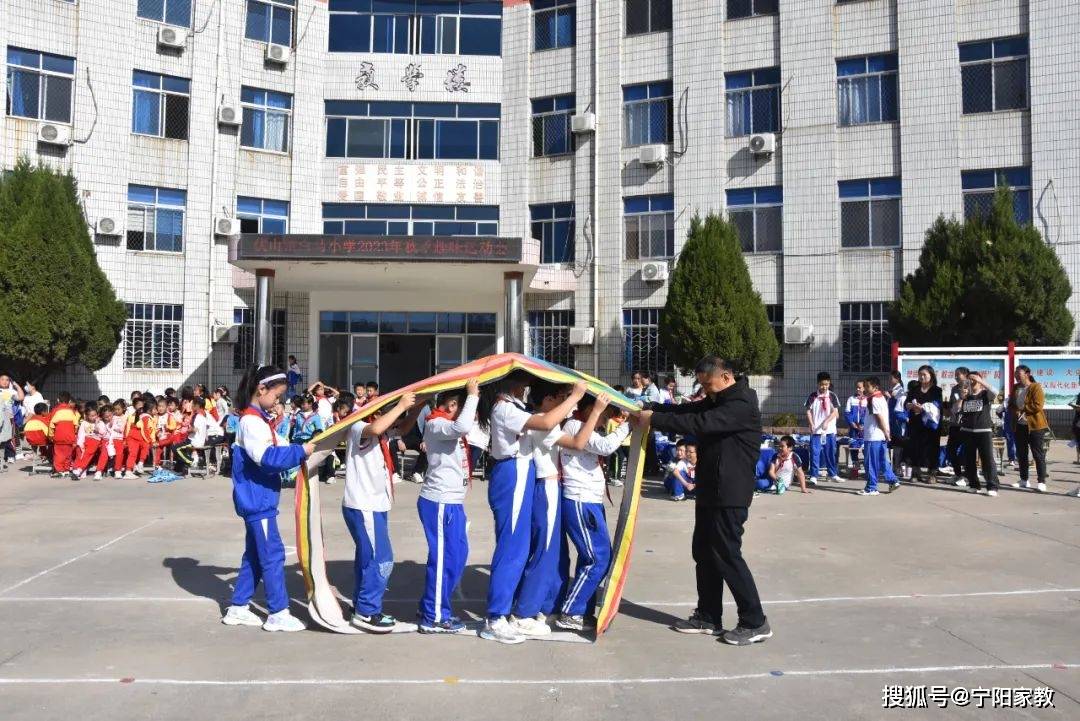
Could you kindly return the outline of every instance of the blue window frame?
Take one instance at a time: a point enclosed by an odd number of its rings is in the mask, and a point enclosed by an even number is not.
[[[634,35],[672,30],[672,0],[625,0],[626,35]]]
[[[246,12],[245,37],[249,39],[286,46],[292,46],[293,20],[296,0],[248,0]]]
[[[780,128],[780,68],[776,67],[749,71],[725,74],[726,126],[727,137],[738,137],[760,132],[777,132]]]
[[[671,194],[624,197],[624,229],[626,256],[628,260],[652,258],[669,258],[674,256],[674,200]]]
[[[326,156],[357,158],[442,159],[498,159],[500,106],[496,104],[472,103],[428,103],[348,101],[326,100],[325,105],[327,120]]]
[[[571,368],[574,366],[575,352],[574,346],[570,344],[570,331],[575,325],[575,312],[571,310],[550,310],[548,311],[532,311],[528,312],[529,336],[529,353],[534,357]]]
[[[575,203],[562,203],[530,205],[531,229],[532,237],[541,242],[541,263],[562,263],[573,262],[575,254]]]
[[[492,236],[498,236],[499,206],[389,204],[323,203],[323,233],[334,235],[341,235]]]
[[[133,70],[133,99],[132,132],[136,134],[184,140],[188,140],[190,101],[190,80],[156,73]]]
[[[970,114],[1027,108],[1028,101],[1028,37],[1020,36],[958,45],[961,68],[963,114]]]
[[[764,187],[726,190],[726,197],[729,219],[736,227],[743,251],[749,253],[769,253],[782,251],[782,213],[783,195],[781,186]]]
[[[8,46],[7,51],[7,78],[6,115],[65,123],[70,123],[72,116],[75,59],[67,57],[17,48]]]
[[[989,213],[997,186],[1007,187],[1013,195],[1014,216],[1018,224],[1028,224],[1032,222],[1032,206],[1031,171],[1029,167],[1010,168],[962,171],[962,187],[965,221],[983,217]]]
[[[841,248],[865,248],[898,247],[901,242],[901,182],[899,178],[874,179],[842,181],[838,183],[841,215]]]
[[[142,18],[182,27],[191,27],[191,0],[137,0],[137,15]]]
[[[735,19],[761,15],[776,14],[778,11],[779,0],[727,0],[727,19]]]
[[[661,346],[659,338],[659,327],[662,321],[663,310],[659,308],[634,308],[623,310],[624,351],[625,369],[627,373],[645,371],[652,373],[670,371],[672,367],[665,349]]]
[[[181,190],[138,185],[128,185],[128,198],[127,249],[135,251],[152,251],[178,253],[183,252],[184,222],[186,191]]]
[[[837,60],[838,125],[844,126],[895,121],[898,116],[898,65],[896,53],[880,55],[850,58]]]
[[[329,52],[364,52],[410,54],[501,55],[502,2],[469,0],[329,0]]]
[[[623,86],[624,117],[624,146],[629,147],[657,143],[670,143],[673,139],[673,86],[671,80],[651,83]]]
[[[576,107],[576,100],[574,94],[532,99],[533,157],[540,157],[567,154],[575,151],[575,143],[570,127],[571,118]]]
[[[288,230],[289,202],[242,196],[237,196],[237,216],[240,220],[241,233],[286,234]]]
[[[241,100],[243,112],[243,122],[241,130],[241,147],[285,153],[289,151],[289,133],[291,114],[292,96],[288,94],[244,86],[241,90]]]
[[[538,51],[559,48],[570,47],[575,44],[576,9],[576,0],[533,0],[534,49]]]

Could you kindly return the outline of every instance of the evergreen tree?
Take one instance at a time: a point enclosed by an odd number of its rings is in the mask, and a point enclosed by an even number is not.
[[[1011,192],[1002,187],[996,192],[989,213],[965,222],[939,217],[928,231],[917,270],[903,281],[899,298],[890,308],[890,324],[894,337],[905,346],[970,346],[1003,345],[1012,339],[1022,345],[1065,345],[1073,340],[1074,321],[1066,303],[1071,295],[1070,282],[1053,248],[1046,244],[1033,225],[1016,223]]]
[[[697,216],[692,220],[688,236],[671,278],[660,330],[660,341],[672,360],[683,373],[690,373],[703,356],[714,354],[732,361],[749,373],[769,373],[781,352],[776,337],[758,293],[754,290],[735,227],[722,217],[710,214],[703,220]]]
[[[44,167],[32,167],[28,160],[22,158],[13,170],[0,176],[0,368],[18,379],[42,380],[50,374],[79,363],[92,371],[104,367],[116,351],[127,313],[99,266],[78,199],[75,178]]]

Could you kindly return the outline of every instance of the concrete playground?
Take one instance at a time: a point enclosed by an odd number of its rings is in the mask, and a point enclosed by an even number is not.
[[[316,630],[284,635],[218,623],[243,546],[243,524],[233,515],[228,478],[193,478],[166,485],[114,480],[77,482],[29,476],[17,466],[0,476],[0,629],[0,719],[161,719],[687,719],[1080,718],[1080,499],[1065,495],[1080,483],[1071,450],[1058,442],[1052,452],[1050,493],[1040,494],[1007,488],[991,499],[948,486],[907,486],[892,494],[859,498],[856,482],[755,499],[744,545],[776,636],[750,649],[725,646],[712,637],[679,635],[667,627],[695,606],[693,568],[689,553],[693,505],[668,501],[655,481],[647,485],[622,612],[606,636],[594,645],[572,636],[505,647],[470,636],[341,636]],[[400,483],[390,525],[397,561],[385,610],[411,620],[421,588],[426,548],[415,511],[417,485]],[[472,550],[457,606],[464,617],[482,615],[492,534],[484,481],[476,481],[468,501]],[[347,595],[352,591],[351,543],[340,515],[341,484],[322,489],[330,579]],[[291,490],[283,492],[280,526],[289,548],[289,577],[294,613],[306,620],[303,583],[295,567]],[[956,698],[1006,693],[1016,706],[1035,687],[1054,689],[1052,708],[978,709],[976,700],[957,706]],[[917,706],[924,687],[926,709],[884,709],[883,694],[889,688]],[[931,694],[943,686],[951,701],[939,709]],[[724,626],[735,624],[731,605]]]

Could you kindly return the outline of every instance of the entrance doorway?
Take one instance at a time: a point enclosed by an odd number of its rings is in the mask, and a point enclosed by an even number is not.
[[[433,374],[433,364],[436,335],[394,335],[384,334],[379,336],[379,378],[380,390],[387,391],[405,386]]]

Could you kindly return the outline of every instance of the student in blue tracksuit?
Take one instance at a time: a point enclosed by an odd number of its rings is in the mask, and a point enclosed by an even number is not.
[[[439,396],[436,408],[426,418],[423,436],[428,462],[417,505],[418,512],[428,545],[425,589],[420,601],[419,633],[462,633],[466,628],[453,613],[450,601],[464,571],[468,555],[466,528],[467,520],[463,506],[471,475],[470,456],[465,438],[474,425],[479,397],[479,384],[474,378],[469,380],[464,391],[448,391]]]
[[[480,425],[489,429],[491,440],[491,455],[494,461],[488,489],[489,504],[494,516],[496,540],[492,561],[486,624],[479,634],[482,638],[503,643],[521,643],[525,638],[507,621],[529,554],[532,508],[535,480],[531,443],[525,434],[530,430],[550,432],[565,418],[584,395],[586,386],[584,382],[577,383],[568,398],[550,412],[534,414],[525,409],[524,398],[532,379],[528,373],[517,369],[494,385],[485,388],[478,412]]]
[[[863,433],[866,477],[866,487],[858,493],[865,496],[879,496],[878,485],[879,479],[884,480],[891,490],[899,488],[900,482],[894,473],[888,459],[888,444],[891,438],[888,402],[880,387],[880,380],[875,377],[868,377],[863,381],[866,392],[867,405]]]
[[[565,532],[578,553],[575,576],[569,583],[560,616],[554,621],[557,627],[569,630],[583,630],[584,616],[592,613],[597,588],[607,573],[611,558],[611,543],[606,522],[604,500],[606,483],[602,466],[607,456],[616,451],[630,430],[630,423],[624,423],[606,437],[593,432],[582,449],[561,449],[560,456],[563,478],[562,508]],[[564,432],[575,435],[598,405],[603,412],[608,400],[605,395],[595,399],[588,397],[582,399],[573,417],[564,424]]]
[[[838,469],[837,424],[840,408],[838,397],[831,389],[831,375],[826,372],[818,372],[817,377],[817,391],[808,395],[805,404],[806,412],[811,435],[809,473],[807,481],[815,486],[822,466],[826,467],[829,480],[835,482],[841,482]]]
[[[221,621],[227,625],[260,625],[267,631],[303,631],[306,624],[291,615],[285,581],[285,549],[277,527],[278,506],[282,473],[300,465],[314,450],[313,444],[289,445],[280,441],[272,426],[269,412],[278,402],[286,388],[286,374],[276,366],[252,366],[241,380],[238,401],[242,404],[232,454],[233,501],[236,512],[244,521],[246,529],[246,543],[230,606]],[[248,604],[260,580],[263,581],[269,615],[265,623],[248,609]]]

